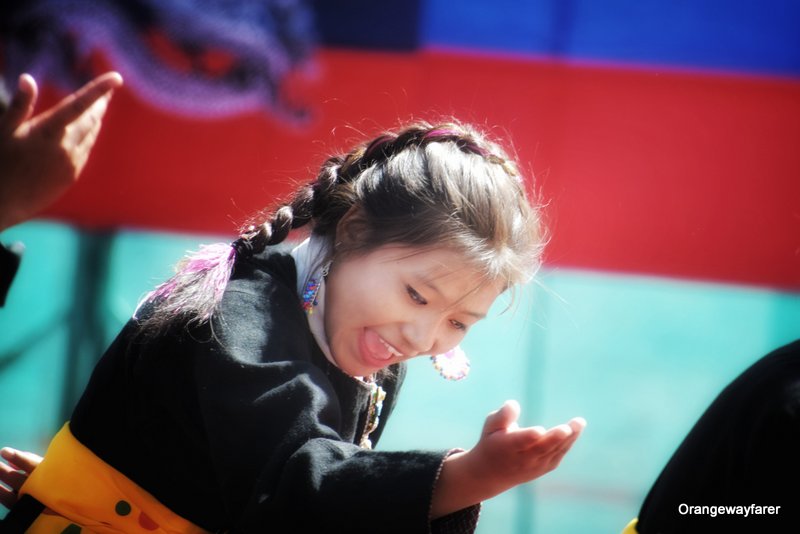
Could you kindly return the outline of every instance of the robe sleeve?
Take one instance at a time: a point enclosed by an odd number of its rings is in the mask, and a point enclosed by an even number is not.
[[[800,340],[796,340],[760,358],[726,386],[706,409],[675,451],[647,495],[639,512],[637,531],[646,534],[660,532],[739,531],[745,523],[749,532],[800,532],[800,510],[797,506],[797,482],[800,477],[800,350]],[[679,506],[699,506],[704,505],[780,507],[777,515],[752,513],[746,518],[739,514],[717,515],[678,513]]]

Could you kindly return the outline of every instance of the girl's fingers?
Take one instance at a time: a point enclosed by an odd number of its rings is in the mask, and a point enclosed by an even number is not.
[[[566,446],[567,450],[571,445],[576,440],[586,425],[586,421],[581,417],[571,419],[568,424],[560,424],[544,432],[542,427],[534,427],[539,435],[537,439],[531,439],[526,443],[523,441],[519,442],[520,450],[526,450],[539,455],[543,455],[556,453]]]
[[[510,448],[515,451],[525,451],[538,444],[542,438],[546,434],[546,430],[540,426],[528,427],[517,430],[507,436]]]
[[[520,414],[520,407],[518,402],[514,400],[509,400],[504,403],[502,407],[496,411],[489,414],[486,418],[482,434],[485,436],[498,431],[506,430],[516,423]]]
[[[551,470],[556,468],[560,463],[564,457],[569,451],[579,436],[579,433],[575,433],[559,447],[553,452],[550,461],[550,466]]]
[[[576,417],[571,419],[568,424],[572,428],[574,432],[578,432],[579,433],[585,428],[587,424],[586,420],[582,417]]]
[[[568,423],[568,426],[572,429],[572,433],[567,438],[563,440],[555,447],[550,452],[551,457],[549,461],[551,469],[555,469],[580,436],[582,431],[586,425],[586,421],[582,418],[575,418]]]
[[[529,427],[517,430],[502,437],[502,439],[507,440],[508,450],[517,452],[527,456],[542,458],[556,451],[572,433],[571,429],[566,425],[560,425],[546,431],[543,427]]]

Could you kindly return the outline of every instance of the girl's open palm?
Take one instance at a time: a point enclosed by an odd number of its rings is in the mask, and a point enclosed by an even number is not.
[[[533,480],[555,469],[580,435],[586,425],[584,418],[574,418],[567,423],[547,429],[539,426],[520,428],[518,424],[520,408],[516,401],[507,401],[501,408],[487,416],[479,441],[471,450],[456,452],[446,458],[434,495],[432,506],[432,517],[440,517],[495,496],[516,486]]]
[[[539,426],[520,428],[517,423],[520,412],[519,404],[515,401],[507,401],[500,409],[490,414],[486,419],[480,440],[468,454],[473,457],[471,462],[477,476],[491,487],[496,487],[501,491],[535,479],[555,469],[578,438],[586,424],[582,418],[574,418],[566,424],[561,424],[548,429]]]

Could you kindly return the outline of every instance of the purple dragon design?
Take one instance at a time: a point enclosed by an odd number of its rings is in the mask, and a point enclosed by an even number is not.
[[[124,77],[129,88],[152,105],[175,113],[193,116],[220,116],[259,110],[288,118],[297,118],[302,112],[288,103],[283,86],[287,75],[307,63],[314,45],[312,8],[303,0],[3,0],[0,4],[0,64],[3,77],[11,87],[20,73],[27,72],[64,90],[74,90],[96,73],[89,72],[89,57],[100,51]]]

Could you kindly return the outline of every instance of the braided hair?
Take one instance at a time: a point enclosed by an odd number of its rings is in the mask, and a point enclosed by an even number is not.
[[[384,133],[344,154],[332,156],[323,163],[316,178],[298,189],[290,201],[243,228],[239,238],[230,245],[214,245],[203,248],[179,264],[176,274],[144,299],[153,305],[154,312],[143,320],[145,326],[160,327],[180,317],[197,322],[208,322],[221,298],[236,257],[258,254],[267,248],[284,242],[292,230],[308,226],[313,233],[335,243],[338,224],[347,213],[354,213],[351,224],[357,227],[357,239],[329,247],[336,255],[367,252],[383,245],[394,244],[415,247],[450,247],[483,272],[488,280],[502,280],[507,287],[528,281],[540,266],[544,240],[541,232],[539,212],[527,199],[524,184],[514,163],[499,146],[473,127],[456,122],[434,124],[419,122],[397,131]]]

